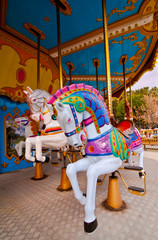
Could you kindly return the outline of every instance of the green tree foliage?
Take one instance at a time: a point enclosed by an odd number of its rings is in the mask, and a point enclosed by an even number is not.
[[[156,127],[156,122],[154,119],[153,114],[158,115],[158,109],[154,106],[157,106],[158,108],[158,88],[156,87],[149,89],[149,87],[146,87],[141,89],[133,91],[132,92],[132,103],[133,109],[132,107],[133,115],[134,122],[136,126],[136,127],[140,128],[144,127],[148,127],[153,126],[151,127]],[[113,101],[113,111],[115,119],[119,122],[123,120],[124,120],[125,112],[125,105],[124,94],[120,99],[114,98]],[[153,99],[153,103],[149,104],[147,101],[148,98],[145,96],[150,96],[150,100],[151,98]],[[154,107],[154,111],[151,113],[152,115],[148,117],[146,116],[150,115],[151,109],[153,105]],[[130,102],[129,91],[128,93],[127,91],[127,98],[130,104]],[[149,118],[150,119],[150,123],[146,120]],[[153,123],[151,123],[151,119],[153,119]]]

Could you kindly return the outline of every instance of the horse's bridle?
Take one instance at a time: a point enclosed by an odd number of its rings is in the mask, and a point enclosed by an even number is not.
[[[72,112],[72,114],[74,118],[76,128],[72,131],[67,133],[65,133],[66,138],[67,137],[70,137],[75,134],[78,133],[80,133],[81,129],[81,127],[78,121],[78,120],[75,109],[73,105],[69,105]]]

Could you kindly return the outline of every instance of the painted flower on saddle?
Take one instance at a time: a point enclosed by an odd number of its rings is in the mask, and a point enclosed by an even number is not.
[[[101,150],[104,150],[107,151],[105,150],[109,151],[109,146],[108,141],[110,141],[110,140],[109,136],[106,136],[104,137],[99,141],[99,145]]]

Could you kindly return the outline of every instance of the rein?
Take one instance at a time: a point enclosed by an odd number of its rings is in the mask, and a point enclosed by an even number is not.
[[[70,108],[72,112],[74,119],[76,128],[72,131],[64,134],[66,135],[64,136],[69,137],[77,133],[80,133],[81,129],[81,127],[78,121],[78,120],[75,109],[73,105],[70,105]]]

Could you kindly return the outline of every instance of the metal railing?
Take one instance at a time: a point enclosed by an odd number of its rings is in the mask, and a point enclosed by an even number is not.
[[[153,139],[155,138],[151,139],[153,138],[147,139],[143,139],[142,137],[142,143],[144,147],[144,150],[158,150],[158,138],[157,138]]]

